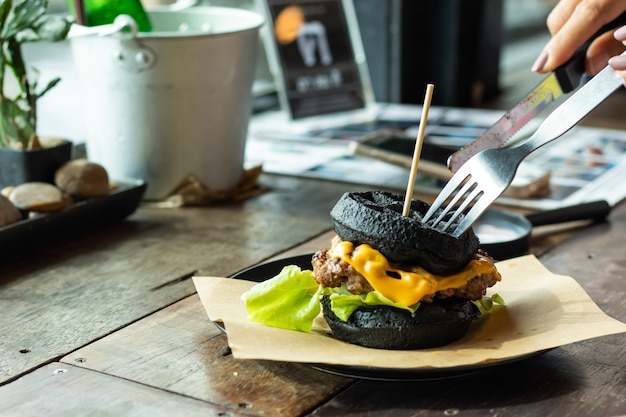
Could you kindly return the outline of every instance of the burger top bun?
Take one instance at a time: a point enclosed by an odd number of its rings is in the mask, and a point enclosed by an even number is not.
[[[379,251],[391,262],[421,266],[433,274],[446,275],[461,269],[472,259],[479,247],[479,240],[471,229],[458,238],[423,224],[421,220],[430,205],[416,199],[412,200],[410,213],[406,217],[402,215],[404,202],[404,195],[381,191],[345,193],[330,212],[335,231],[342,240],[358,244],[367,243]]]
[[[89,161],[85,159],[76,159],[68,162],[58,169],[55,175],[55,183],[60,189],[73,196],[80,197],[93,197],[105,195],[109,194],[109,181],[108,174],[104,167],[94,162]]]

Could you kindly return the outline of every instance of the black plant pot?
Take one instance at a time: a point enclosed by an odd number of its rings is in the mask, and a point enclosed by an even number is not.
[[[15,186],[27,182],[38,181],[54,183],[54,176],[57,169],[71,159],[72,151],[72,142],[65,141],[60,144],[52,147],[26,151],[4,148],[0,148],[0,189],[9,186]]]

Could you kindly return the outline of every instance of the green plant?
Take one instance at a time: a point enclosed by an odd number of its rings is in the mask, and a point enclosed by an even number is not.
[[[46,14],[48,4],[47,0],[0,0],[0,43],[1,47],[0,62],[0,147],[8,147],[26,149],[34,147],[33,143],[37,143],[37,100],[59,83],[60,78],[54,78],[41,88],[38,83],[39,73],[38,69],[32,68],[33,79],[29,80],[27,74],[27,67],[22,54],[22,44],[27,42],[46,41],[56,42],[66,38],[72,23],[68,17],[57,15]],[[17,80],[18,88],[17,94],[13,97],[7,97],[7,71],[11,71]]]

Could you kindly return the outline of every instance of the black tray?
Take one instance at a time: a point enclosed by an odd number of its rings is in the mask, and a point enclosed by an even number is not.
[[[38,246],[42,244],[61,240],[65,237],[87,229],[91,229],[127,217],[135,211],[140,203],[146,188],[146,182],[139,180],[129,180],[115,183],[119,186],[106,196],[90,198],[76,202],[72,205],[62,210],[25,219],[0,228],[0,258],[24,249]]]

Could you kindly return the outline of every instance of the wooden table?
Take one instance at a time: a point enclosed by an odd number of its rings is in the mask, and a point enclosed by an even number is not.
[[[225,276],[268,259],[310,252],[329,243],[330,209],[343,192],[361,189],[353,185],[264,175],[260,180],[270,191],[241,203],[205,208],[166,209],[143,206],[125,221],[51,245],[0,264],[0,415],[207,416],[395,415],[402,416],[551,416],[580,415],[617,416],[626,414],[626,340],[623,334],[584,341],[515,363],[491,368],[468,377],[434,381],[390,382],[355,379],[321,372],[303,364],[233,359],[225,336],[208,320],[190,279],[193,274]],[[533,240],[532,250],[550,270],[575,277],[599,306],[611,316],[626,322],[624,236],[626,229],[626,204],[615,208],[607,222],[580,229],[556,246],[554,237]]]

